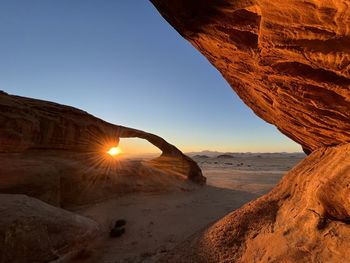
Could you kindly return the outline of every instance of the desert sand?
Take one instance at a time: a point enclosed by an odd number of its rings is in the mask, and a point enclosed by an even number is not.
[[[99,246],[85,255],[81,255],[81,259],[76,259],[72,262],[154,262],[163,257],[172,253],[172,249],[179,245],[189,237],[207,227],[230,212],[250,201],[266,193],[275,186],[275,185],[286,172],[306,156],[302,153],[291,154],[287,153],[265,154],[237,153],[226,157],[206,156],[194,155],[193,159],[197,161],[207,179],[207,185],[199,186],[189,182],[185,182],[165,192],[161,189],[146,193],[134,193],[118,198],[111,199],[91,205],[81,206],[70,208],[74,212],[97,221],[102,227],[103,234],[102,241]],[[125,234],[118,238],[109,238],[109,232],[117,219],[123,219],[127,221],[125,228]]]

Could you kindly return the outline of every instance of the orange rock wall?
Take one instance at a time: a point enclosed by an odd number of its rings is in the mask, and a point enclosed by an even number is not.
[[[329,0],[292,0],[278,1],[256,0],[179,0],[175,1],[151,0],[162,15],[181,35],[192,43],[219,71],[245,103],[261,118],[274,125],[283,133],[303,146],[308,153],[322,146],[334,145],[350,141],[350,4],[348,0],[333,1]]]

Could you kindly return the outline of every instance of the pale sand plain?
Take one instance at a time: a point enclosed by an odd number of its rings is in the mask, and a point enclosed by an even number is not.
[[[195,233],[205,228],[235,209],[271,190],[286,173],[306,156],[301,153],[275,153],[271,154],[235,153],[226,156],[218,154],[209,156],[199,155],[191,156],[198,163],[207,179],[207,184],[201,187],[185,182],[166,192],[160,190],[146,193],[133,193],[117,198],[101,202],[91,205],[76,207],[74,211],[97,221],[102,227],[101,231],[103,236],[99,246],[92,250],[72,261],[78,262],[124,263],[129,262],[155,262],[167,253],[171,253],[172,249]],[[109,238],[109,232],[117,219],[125,219],[127,222],[125,226],[125,234],[118,238]]]

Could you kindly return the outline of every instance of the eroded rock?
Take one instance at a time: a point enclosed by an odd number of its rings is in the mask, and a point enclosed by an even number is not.
[[[184,0],[174,1],[150,0],[166,20],[216,67],[240,97],[259,117],[274,125],[283,133],[301,145],[305,153],[312,154],[288,174],[272,192],[230,214],[196,237],[192,238],[164,261],[168,262],[338,262],[350,262],[347,252],[350,240],[349,213],[349,197],[350,156],[350,48],[350,6],[347,0],[331,1],[323,0],[307,1],[227,0]]]
[[[302,145],[307,154],[322,146],[331,146],[350,141],[350,9],[348,0],[330,1],[323,0],[313,1],[296,1],[292,0],[273,2],[265,0],[238,1],[222,0],[209,1],[189,0],[169,1],[151,0],[166,20],[216,67],[244,102],[260,117],[266,121],[275,125],[281,132]]]
[[[151,191],[162,188],[166,190],[168,186],[177,184],[176,178],[183,180],[188,179],[201,185],[206,182],[198,165],[174,146],[167,142],[159,136],[138,130],[108,123],[85,112],[71,107],[51,102],[9,95],[0,91],[0,189],[0,193],[25,194],[38,198],[53,205],[65,207],[103,199],[115,195],[138,191]],[[106,153],[109,147],[118,145],[119,138],[137,137],[144,139],[158,147],[162,152],[161,156],[149,162],[136,163],[120,162],[109,157]]]
[[[0,194],[0,210],[1,214],[0,223],[0,262],[26,263],[29,262],[49,262],[71,256],[89,248],[99,236],[99,229],[97,223],[90,219],[80,216],[59,208],[51,206],[39,200],[24,195]]]
[[[268,194],[245,205],[241,208],[231,213],[195,237],[189,240],[174,252],[172,257],[163,259],[164,262],[199,262],[203,263],[232,262],[345,262],[349,262],[348,251],[350,240],[350,205],[348,197],[350,193],[350,144],[346,144],[335,147],[322,148],[314,152],[288,173],[276,187]]]

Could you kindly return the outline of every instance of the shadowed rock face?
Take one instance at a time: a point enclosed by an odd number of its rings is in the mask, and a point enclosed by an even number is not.
[[[1,121],[2,125],[0,130],[2,139],[0,143],[0,152],[22,152],[26,150],[52,150],[83,151],[97,151],[110,146],[118,145],[120,138],[137,137],[147,140],[161,150],[163,155],[168,156],[182,156],[181,151],[158,136],[138,130],[108,123],[91,115],[84,111],[71,107],[51,102],[11,95],[2,92],[0,93]]]
[[[51,262],[77,253],[92,246],[98,237],[100,237],[100,230],[98,224],[92,220],[72,213],[56,207],[51,206],[34,198],[23,195],[14,195],[0,194],[0,209],[1,213],[0,224],[0,262],[26,263],[29,262]]]
[[[187,179],[200,184],[205,183],[205,179],[198,165],[174,146],[158,136],[138,130],[111,124],[75,108],[55,103],[9,95],[0,91],[0,192],[10,194],[25,194],[39,199],[53,205],[67,208],[72,206],[94,202],[133,192],[165,191],[181,187],[180,184],[186,184]],[[137,137],[147,140],[162,150],[162,155],[150,161],[134,162],[111,157],[106,153],[110,147],[118,145],[121,137]]]
[[[285,176],[272,192],[238,209],[187,241],[161,262],[216,262],[350,262],[348,254],[350,227],[349,184],[350,166],[350,4],[347,0],[331,1],[323,0],[307,1],[227,0],[215,1],[183,0],[173,1],[151,0],[167,21],[214,65],[246,104],[261,118],[274,125],[283,133],[301,145],[306,154],[310,154],[305,160]]]
[[[205,179],[202,175],[201,171],[197,164],[190,158],[185,155],[178,149],[164,140],[159,136],[138,130],[108,123],[85,112],[75,108],[51,102],[9,95],[0,91],[0,153],[17,153],[34,150],[39,151],[45,150],[56,151],[62,150],[70,152],[81,152],[103,154],[112,146],[118,145],[120,138],[136,137],[144,139],[148,141],[157,147],[162,151],[162,156],[157,160],[176,159],[189,167],[187,176],[191,180],[198,183],[204,183]]]
[[[167,21],[214,65],[246,104],[261,118],[275,125],[282,133],[301,144],[307,154],[322,146],[330,146],[350,141],[350,6],[348,0],[330,1],[323,0],[309,1],[299,1],[291,0],[274,2],[263,0],[218,0],[214,1],[184,0],[173,1],[151,0]]]

